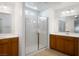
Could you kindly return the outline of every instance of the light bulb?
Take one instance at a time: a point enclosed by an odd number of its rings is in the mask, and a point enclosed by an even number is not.
[[[73,16],[76,17],[78,16]]]
[[[70,11],[66,11],[66,13],[70,13]]]
[[[62,12],[63,15],[65,15],[65,12]]]
[[[72,12],[76,12],[73,10],[69,11]]]

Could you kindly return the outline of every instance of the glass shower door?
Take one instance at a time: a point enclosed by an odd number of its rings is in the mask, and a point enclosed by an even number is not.
[[[26,54],[28,54],[33,52],[37,50],[38,48],[38,43],[37,38],[38,40],[37,35],[37,18],[38,17],[29,15],[27,16],[26,17]]]
[[[39,17],[38,20],[38,27],[39,39],[39,49],[46,48],[48,47],[48,21],[47,17]]]

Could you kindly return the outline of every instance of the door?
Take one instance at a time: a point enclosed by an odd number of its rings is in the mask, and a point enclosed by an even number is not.
[[[39,37],[38,42],[39,40],[38,48],[40,49],[44,48],[48,46],[48,21],[47,17],[39,17],[38,20],[38,29]]]
[[[27,15],[25,20],[26,20],[25,24],[26,22],[26,36],[25,34],[26,38],[26,54],[32,53],[33,52],[37,50],[38,48],[38,43],[37,39],[38,41],[37,30],[37,17],[36,16],[28,15]]]

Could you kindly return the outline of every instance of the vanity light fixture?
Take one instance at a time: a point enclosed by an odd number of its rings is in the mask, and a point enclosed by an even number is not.
[[[4,5],[0,5],[0,9],[10,11],[12,9],[8,6]]]
[[[62,13],[63,15],[70,14],[74,13],[76,11],[74,10],[70,9],[72,10],[63,11]]]
[[[4,9],[8,9],[8,7],[7,6],[3,6]]]
[[[70,13],[70,11],[63,11],[62,14],[65,15]]]

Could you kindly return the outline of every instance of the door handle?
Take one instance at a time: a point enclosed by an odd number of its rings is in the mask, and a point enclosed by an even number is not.
[[[38,51],[39,49],[39,32],[37,32],[38,40]]]

